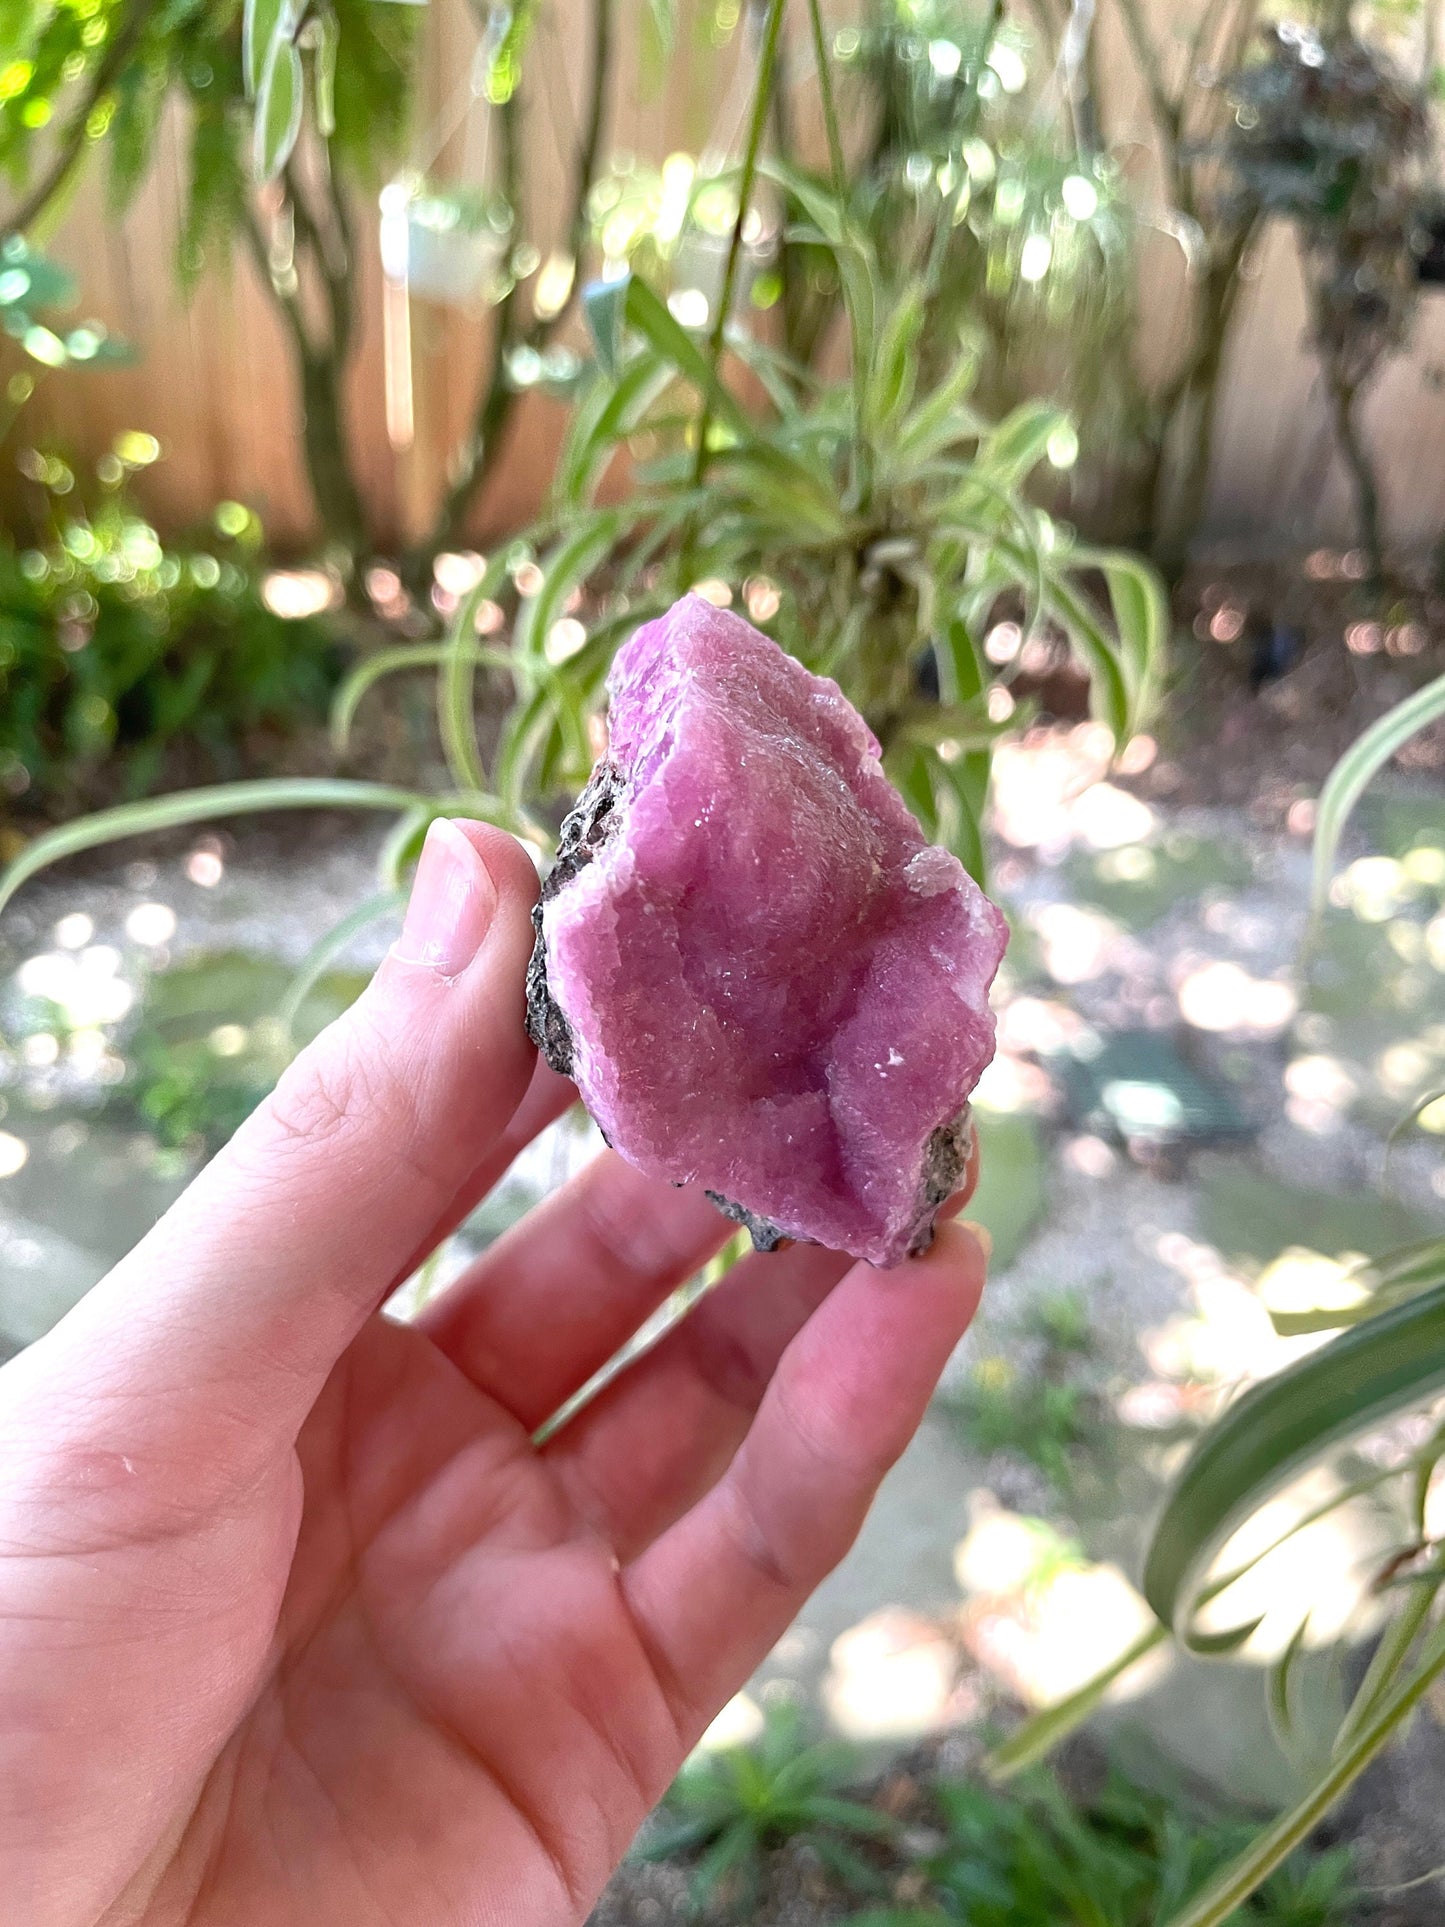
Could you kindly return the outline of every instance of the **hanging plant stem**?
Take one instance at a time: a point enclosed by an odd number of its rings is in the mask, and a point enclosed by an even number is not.
[[[821,13],[821,0],[809,0],[809,17],[828,152],[833,190],[841,202],[847,198],[847,176],[832,81],[831,67]]]
[[[692,480],[694,488],[702,482],[707,468],[708,440],[721,379],[721,364],[750,203],[777,70],[780,34],[785,0],[771,0],[762,35],[757,76],[738,190],[738,205],[729,243],[722,284],[708,344],[709,382],[703,397],[697,423]]]
[[[593,0],[593,55],[585,121],[574,158],[565,244],[573,261],[573,277],[567,300],[554,312],[521,326],[521,287],[514,281],[497,307],[492,349],[480,390],[472,428],[453,479],[444,496],[433,527],[409,563],[409,576],[424,580],[435,555],[458,542],[477,497],[497,465],[507,427],[519,398],[510,378],[510,364],[518,349],[542,350],[571,309],[578,292],[589,229],[589,204],[598,166],[613,58],[616,0]],[[502,193],[516,216],[521,204],[523,121],[520,89],[497,104],[502,160]]]

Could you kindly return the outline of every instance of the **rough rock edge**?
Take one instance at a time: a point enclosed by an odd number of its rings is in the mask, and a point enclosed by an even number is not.
[[[917,1256],[927,1251],[933,1242],[938,1210],[956,1189],[967,1167],[975,1135],[970,1106],[967,1102],[956,1118],[932,1132],[925,1149],[924,1168],[908,1255]]]
[[[529,1036],[551,1068],[563,1076],[572,1076],[576,1044],[567,1018],[551,994],[547,974],[543,918],[545,906],[596,858],[621,825],[614,810],[627,784],[621,770],[605,758],[596,764],[586,786],[561,826],[557,854],[531,914],[536,938],[526,974],[526,1027]]]
[[[727,1198],[723,1194],[708,1189],[705,1194],[722,1214],[748,1231],[755,1250],[761,1252],[772,1252],[789,1243],[799,1241],[772,1221]]]
[[[615,764],[605,758],[597,763],[578,801],[561,826],[556,857],[531,914],[536,938],[526,974],[526,1027],[529,1036],[553,1071],[571,1077],[576,1047],[569,1021],[551,994],[547,973],[543,918],[545,906],[594,860],[621,827],[616,807],[626,787],[626,779]],[[923,1172],[908,1250],[910,1256],[920,1255],[932,1245],[938,1208],[953,1193],[967,1165],[973,1134],[970,1106],[966,1104],[956,1118],[932,1132],[925,1149]],[[705,1194],[725,1217],[747,1229],[756,1251],[771,1252],[798,1239],[772,1221],[710,1189]]]

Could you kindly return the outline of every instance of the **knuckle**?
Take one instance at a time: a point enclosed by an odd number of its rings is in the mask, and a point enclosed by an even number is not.
[[[735,1545],[747,1566],[767,1589],[787,1594],[809,1587],[815,1578],[811,1563],[798,1559],[798,1548],[782,1542],[782,1537],[765,1522],[756,1499],[744,1481],[736,1480],[730,1489],[733,1502],[728,1512],[728,1523]]]
[[[376,1073],[348,1036],[341,1031],[308,1050],[284,1073],[269,1103],[266,1120],[281,1139],[300,1144],[330,1144],[354,1131],[374,1110],[378,1094]]]
[[[393,1043],[379,1034],[364,1008],[359,1006],[315,1041],[284,1073],[259,1117],[263,1158],[278,1145],[289,1150],[323,1150],[334,1155],[384,1135],[388,1163],[419,1174],[422,1169],[423,1118],[418,1083],[397,1060]]]

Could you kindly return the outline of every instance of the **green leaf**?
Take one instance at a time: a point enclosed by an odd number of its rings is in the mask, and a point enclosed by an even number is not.
[[[335,132],[335,81],[340,39],[340,29],[335,13],[326,6],[317,16],[314,55],[314,85],[317,129],[324,140],[330,140]]]
[[[1375,1260],[1362,1261],[1345,1272],[1340,1282],[1358,1290],[1362,1294],[1357,1303],[1296,1309],[1270,1309],[1271,1320],[1280,1336],[1296,1336],[1358,1325],[1391,1305],[1403,1303],[1445,1279],[1445,1238],[1430,1238],[1399,1247]]]
[[[993,1780],[1004,1781],[1038,1762],[1096,1711],[1115,1682],[1169,1637],[1168,1628],[1158,1623],[1146,1630],[1113,1661],[1065,1699],[1033,1715],[985,1757],[984,1766]]]
[[[273,46],[257,98],[253,134],[253,174],[259,185],[271,180],[281,171],[294,149],[299,134],[303,101],[303,74],[300,54],[292,42],[281,38]]]
[[[595,346],[599,365],[606,376],[615,381],[620,376],[622,369],[630,275],[616,280],[592,282],[583,290],[582,306]]]
[[[1080,546],[1071,551],[1071,563],[1077,567],[1095,567],[1103,574],[1108,588],[1130,700],[1131,727],[1136,727],[1148,716],[1151,699],[1167,658],[1170,619],[1167,593],[1156,571],[1144,559],[1119,551]]]
[[[1445,676],[1439,677],[1390,710],[1358,738],[1334,766],[1319,797],[1314,841],[1311,904],[1311,916],[1317,920],[1324,910],[1341,837],[1356,803],[1373,778],[1409,739],[1445,714]]]
[[[676,0],[647,0],[647,22],[654,40],[654,53],[660,65],[672,57],[677,35],[677,19]]]
[[[1049,442],[1056,432],[1070,423],[1068,415],[1053,405],[1039,400],[1030,400],[1019,405],[981,439],[978,460],[1003,486],[1014,487],[1021,483],[1045,456]]]
[[[1061,625],[1082,660],[1091,682],[1091,706],[1096,716],[1109,727],[1120,747],[1132,733],[1133,714],[1130,687],[1114,641],[1081,590],[1059,573],[1050,570],[1043,587],[1043,609]],[[1013,545],[1002,541],[999,549],[1006,554],[1015,553]],[[1017,558],[1021,571],[1030,565],[1021,551]]]
[[[541,560],[543,583],[536,595],[522,602],[514,629],[513,649],[523,662],[545,659],[546,640],[567,599],[613,551],[622,533],[632,524],[638,512],[634,505],[593,511]]]
[[[1445,1285],[1438,1285],[1410,1301],[1382,1313],[1244,1393],[1199,1440],[1174,1485],[1154,1532],[1145,1564],[1144,1591],[1157,1616],[1187,1640],[1200,1579],[1232,1532],[1284,1485],[1342,1443],[1373,1430],[1445,1388]]]
[[[712,396],[713,411],[737,433],[747,433],[749,425],[745,412],[730,391],[715,379],[707,356],[646,282],[632,273],[615,282],[593,283],[583,294],[583,306],[597,348],[599,364],[614,379],[621,368],[626,327],[635,330],[659,356],[702,394]]]
[[[294,778],[229,783],[117,806],[49,831],[28,844],[0,877],[0,911],[23,884],[46,867],[69,856],[129,837],[238,814],[305,808],[358,808],[401,812],[429,803],[416,792],[382,784],[340,779]]]
[[[924,319],[923,293],[916,287],[896,302],[881,331],[875,361],[866,385],[866,430],[876,438],[882,439],[897,416],[910,407],[917,375],[917,346]]]
[[[1333,1752],[1337,1755],[1345,1751],[1368,1724],[1397,1684],[1417,1640],[1428,1619],[1444,1577],[1437,1554],[1433,1568],[1412,1577],[1403,1602],[1381,1638],[1336,1735]]]
[[[243,74],[246,97],[252,101],[259,98],[266,69],[274,46],[279,38],[289,39],[294,31],[294,0],[245,0],[242,17],[242,48]]]
[[[845,202],[829,185],[794,167],[764,160],[759,170],[780,185],[801,206],[834,257],[842,284],[849,318],[853,370],[861,391],[873,366],[877,338],[876,291],[882,281],[879,266],[869,238]]]
[[[474,687],[478,653],[475,640],[476,615],[483,601],[494,598],[506,576],[517,545],[501,548],[489,561],[480,580],[462,600],[454,614],[443,655],[437,690],[438,722],[452,779],[464,788],[486,791],[487,782],[477,741],[474,702]]]
[[[1266,1698],[1267,1708],[1271,1726],[1282,1747],[1287,1747],[1293,1732],[1293,1676],[1308,1628],[1310,1616],[1308,1611],[1297,1625],[1278,1660],[1269,1669]]]
[[[407,875],[417,860],[428,829],[438,810],[436,806],[428,804],[411,810],[397,819],[388,829],[378,854],[376,867],[378,878],[384,890],[399,891]]]
[[[982,418],[965,404],[977,380],[978,358],[967,343],[961,344],[956,361],[947,377],[918,403],[905,420],[891,450],[885,449],[881,454],[891,473],[917,470],[960,441],[976,439],[983,430]]]
[[[423,668],[435,668],[445,661],[452,644],[406,644],[383,649],[361,661],[345,678],[333,699],[330,717],[331,742],[338,755],[345,755],[350,747],[350,733],[361,702],[372,687],[385,676]],[[509,651],[477,646],[470,653],[474,666],[502,668],[514,673],[517,664]]]
[[[589,499],[618,446],[631,434],[677,376],[670,364],[645,349],[611,377],[600,367],[576,408],[553,476],[552,493],[557,504],[576,505]]]

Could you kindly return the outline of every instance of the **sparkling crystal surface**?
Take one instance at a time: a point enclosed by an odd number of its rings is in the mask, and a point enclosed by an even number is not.
[[[930,845],[880,767],[876,739],[833,682],[814,676],[738,616],[690,596],[630,638],[610,675],[610,746],[568,822],[538,913],[539,937],[529,985],[529,1026],[551,1061],[571,1074],[607,1140],[638,1168],[675,1183],[701,1184],[765,1246],[785,1237],[815,1241],[886,1266],[927,1245],[939,1201],[954,1187],[966,1152],[966,1102],[995,1045],[987,994],[1007,942],[1004,919],[949,852]]]

